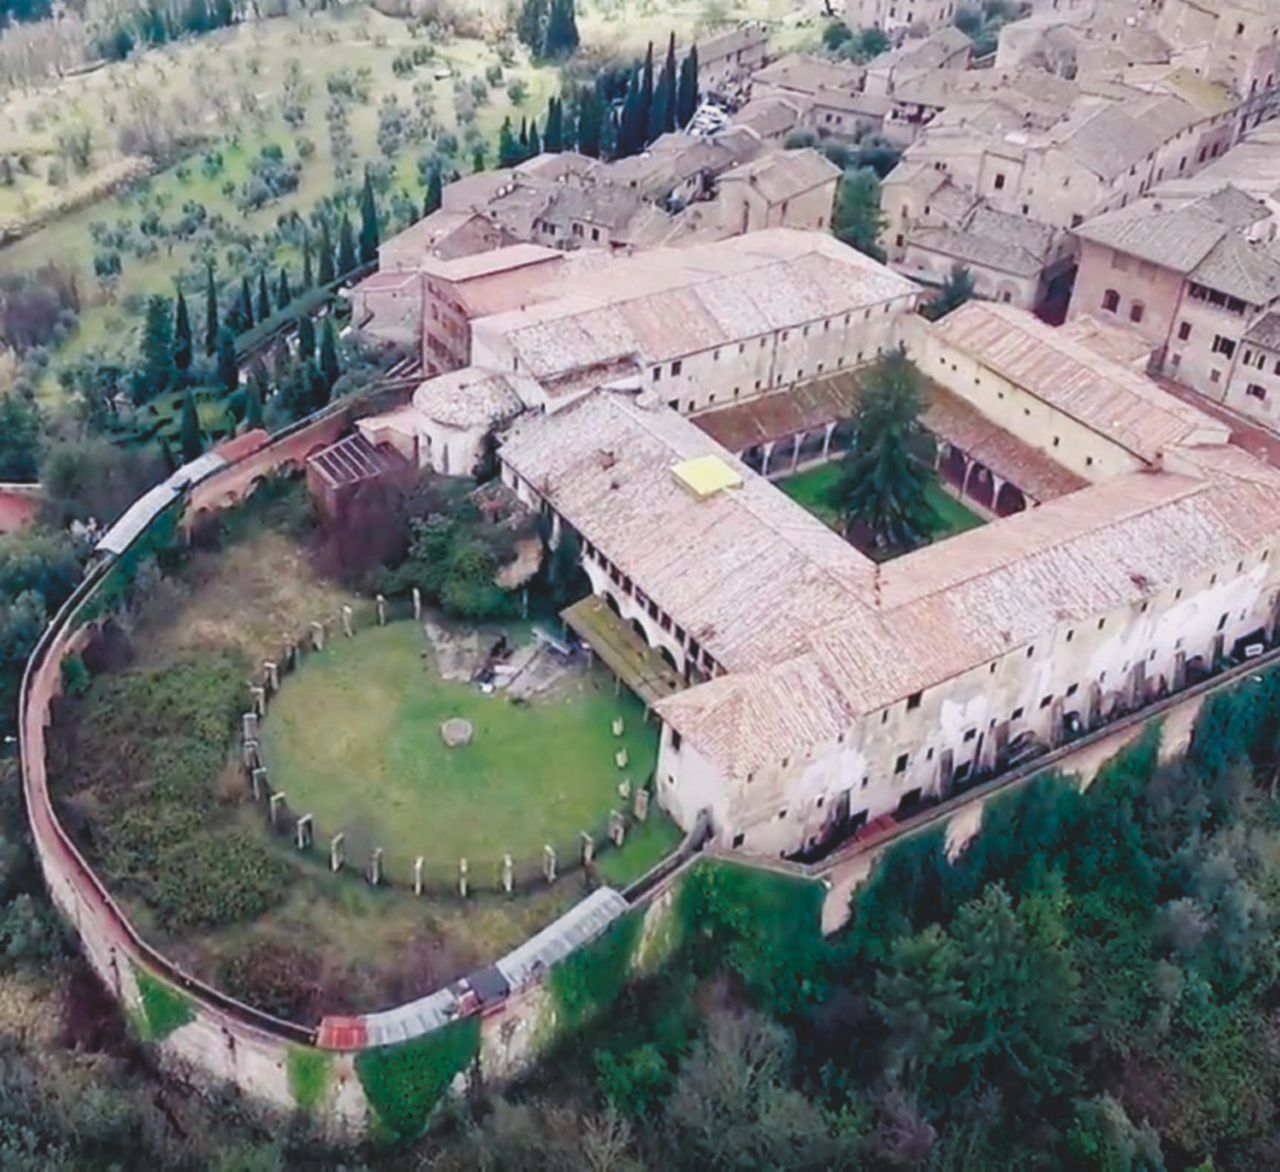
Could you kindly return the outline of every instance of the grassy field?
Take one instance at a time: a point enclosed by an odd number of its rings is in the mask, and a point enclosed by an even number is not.
[[[841,471],[839,462],[831,462],[777,481],[777,487],[833,529],[839,527],[839,511],[832,502]],[[928,501],[939,520],[939,527],[933,536],[934,541],[981,526],[985,521],[935,482],[930,485],[927,492]]]
[[[617,787],[622,778],[647,780],[656,758],[656,733],[644,722],[642,705],[627,692],[615,697],[612,680],[602,673],[572,676],[528,704],[514,704],[500,692],[487,696],[471,685],[441,680],[423,653],[424,637],[416,624],[405,621],[362,633],[353,642],[337,641],[287,681],[264,723],[264,751],[273,784],[286,792],[292,809],[311,812],[322,835],[343,831],[355,850],[383,846],[389,872],[407,882],[414,858],[422,854],[451,877],[461,856],[467,858],[478,880],[491,884],[503,854],[537,866],[544,842],[554,844],[562,858],[573,849],[579,831],[602,828],[619,799]],[[469,745],[450,749],[441,741],[441,723],[455,716],[472,722],[475,737]],[[626,747],[631,764],[619,770],[612,757],[619,747]],[[620,714],[627,728],[622,739],[613,737],[610,723]]]
[[[368,99],[350,104],[357,179],[365,163],[387,161],[377,145],[379,106],[393,97],[404,110],[429,109],[436,128],[462,136],[455,101],[455,78],[469,83],[500,62],[496,38],[427,36],[425,31],[356,3],[324,11],[258,21],[172,44],[43,89],[6,95],[0,113],[0,140],[32,161],[31,175],[19,172],[13,187],[0,187],[0,225],[45,219],[45,224],[0,251],[0,275],[60,263],[76,274],[84,307],[79,329],[60,349],[39,387],[46,404],[60,401],[57,366],[98,350],[114,355],[134,351],[143,298],[151,293],[171,294],[179,278],[194,293],[205,261],[211,254],[225,272],[237,273],[245,266],[205,231],[183,242],[167,238],[150,256],[122,250],[122,274],[114,289],[102,286],[95,279],[90,224],[138,223],[146,211],[158,209],[169,223],[189,200],[204,205],[210,217],[221,216],[238,231],[261,236],[290,211],[305,215],[337,188],[325,111],[331,102],[327,81],[340,72],[368,71]],[[665,4],[649,0],[589,0],[578,7],[585,52],[640,52],[649,38],[661,43],[673,28],[682,44],[740,19],[764,19],[773,26],[780,50],[814,40],[820,25],[818,4],[791,0],[749,0],[732,6],[715,2]],[[518,45],[515,61],[476,108],[475,126],[493,164],[498,129],[504,118],[541,117],[561,81],[556,65],[533,63]],[[190,157],[150,177],[148,189],[80,201],[75,209],[48,215],[62,201],[75,201],[143,163],[122,150],[121,128],[146,122],[189,143]],[[251,161],[265,145],[277,146],[301,167],[298,189],[246,213],[223,188],[243,184]],[[417,160],[435,151],[431,138],[405,143],[389,161],[396,167],[391,189],[420,205],[424,190]],[[60,153],[58,143],[71,130],[87,132],[92,148],[88,169],[79,173]],[[434,57],[401,77],[391,69],[395,59],[428,45]],[[260,260],[298,268],[296,250],[282,243]],[[200,167],[202,152],[217,150],[224,161],[219,173],[207,176]],[[293,127],[283,115],[290,101],[303,111],[302,124]],[[471,168],[471,150],[464,146],[456,161],[463,174]],[[517,105],[506,88],[517,79],[527,90]],[[68,171],[62,186],[47,182],[51,167]]]

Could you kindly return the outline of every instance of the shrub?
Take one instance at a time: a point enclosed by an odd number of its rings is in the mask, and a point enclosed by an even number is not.
[[[480,1023],[477,1017],[468,1017],[451,1023],[405,1043],[360,1051],[355,1060],[356,1072],[368,1100],[379,1120],[399,1136],[409,1138],[422,1132],[431,1113],[458,1074],[465,1070],[478,1056],[480,1044]]]
[[[330,1071],[330,1055],[317,1049],[290,1048],[287,1061],[287,1069],[290,1091],[299,1109],[310,1115],[320,1106],[328,1086]]]
[[[180,1027],[194,1020],[195,1015],[187,996],[169,984],[136,967],[134,973],[141,1000],[141,1023],[144,1040],[158,1042]]]

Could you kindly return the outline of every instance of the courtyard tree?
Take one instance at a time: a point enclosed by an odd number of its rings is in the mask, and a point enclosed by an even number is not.
[[[239,385],[239,368],[235,345],[235,339],[230,329],[224,326],[219,332],[216,350],[216,363],[219,384],[229,393],[235,391]]]
[[[883,261],[886,255],[877,241],[884,224],[884,217],[881,207],[880,184],[874,172],[867,170],[846,170],[839,181],[832,223],[833,232],[839,240],[874,259]]]
[[[922,308],[923,315],[931,320],[937,320],[969,301],[975,296],[975,287],[972,273],[964,264],[956,263],[951,269],[946,279],[938,291]]]
[[[847,530],[866,529],[877,548],[886,551],[908,549],[927,540],[937,524],[937,517],[928,500],[927,491],[934,479],[934,471],[914,454],[928,441],[920,419],[922,407],[919,373],[900,349],[881,359],[866,376],[857,412],[853,445],[843,462],[837,490],[837,502]]]

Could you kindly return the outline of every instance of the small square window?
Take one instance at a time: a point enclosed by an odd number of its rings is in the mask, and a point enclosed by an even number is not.
[[[1039,705],[1040,709],[1047,708],[1053,702],[1053,695],[1049,695],[1042,698]]]
[[[1078,690],[1078,684],[1072,683],[1066,690],[1066,696],[1069,697],[1074,696]]]
[[[963,741],[967,743],[972,741],[976,735],[976,729],[971,728],[964,733],[963,737]]]
[[[1024,710],[1022,706],[1015,708],[1011,714],[1011,721],[1019,721],[1024,715]]]
[[[905,753],[898,755],[895,765],[895,776],[905,772],[907,768],[909,759],[909,755]]]
[[[745,833],[739,832],[733,836],[732,845],[735,849],[743,846],[745,839]]]
[[[908,697],[906,706],[908,711],[916,709],[920,707],[922,696],[922,692],[917,692],[912,694]]]

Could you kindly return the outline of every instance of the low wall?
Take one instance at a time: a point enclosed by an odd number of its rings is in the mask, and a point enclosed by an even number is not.
[[[143,941],[87,863],[57,818],[48,785],[45,736],[65,657],[79,651],[92,632],[87,615],[120,561],[109,556],[94,567],[45,631],[24,672],[19,702],[20,756],[23,788],[34,845],[52,900],[76,931],[87,959],[168,1071],[199,1085],[231,1084],[257,1104],[275,1112],[305,1111],[332,1138],[361,1135],[388,1086],[421,1095],[424,1067],[456,1089],[508,1079],[533,1064],[567,1025],[555,996],[555,967],[496,1005],[467,1010],[468,1016],[394,1046],[360,1050],[322,1048],[316,1031],[256,1011],[186,973]],[[756,863],[824,883],[823,929],[834,932],[847,918],[849,898],[887,843],[940,823],[950,826],[957,845],[980,828],[982,802],[1052,768],[1077,773],[1086,779],[1157,714],[1168,722],[1167,752],[1182,747],[1204,696],[1280,659],[1275,650],[1116,724],[900,825],[889,838],[872,845],[855,843],[824,864],[812,867]],[[187,491],[182,520],[188,527],[203,513],[239,503],[272,472],[300,468],[310,452],[331,442],[349,425],[349,409],[331,410],[198,481]],[[675,891],[701,840],[692,833],[678,860],[658,868],[626,894],[631,908],[593,937],[583,939],[565,963],[573,963],[616,932],[632,932],[625,974],[661,964]],[[382,1098],[383,1111],[398,1108]]]

